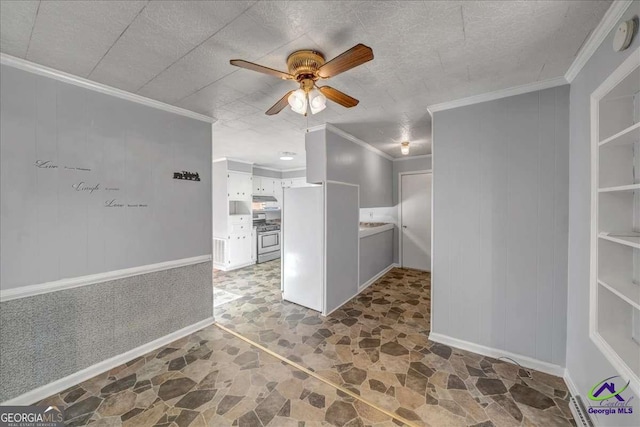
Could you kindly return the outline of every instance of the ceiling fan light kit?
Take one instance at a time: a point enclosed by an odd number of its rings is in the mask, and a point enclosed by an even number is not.
[[[363,44],[359,44],[326,63],[323,53],[311,50],[300,50],[292,53],[287,59],[288,73],[280,71],[242,60],[232,59],[229,64],[287,80],[295,80],[299,85],[299,89],[289,91],[279,101],[266,111],[266,115],[274,115],[278,113],[288,105],[295,112],[306,116],[308,108],[315,114],[325,109],[327,99],[337,103],[347,108],[353,107],[359,103],[357,99],[329,86],[317,86],[316,82],[321,79],[327,79],[360,65],[373,59],[373,50]]]

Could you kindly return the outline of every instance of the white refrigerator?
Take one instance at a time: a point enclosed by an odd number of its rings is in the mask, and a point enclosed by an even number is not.
[[[283,291],[283,299],[323,313],[324,305],[324,242],[325,224],[324,189],[322,185],[314,187],[285,188],[283,196],[282,221],[281,227],[282,235],[282,253],[281,264]]]

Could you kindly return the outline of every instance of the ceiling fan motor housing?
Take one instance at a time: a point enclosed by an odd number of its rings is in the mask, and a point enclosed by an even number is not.
[[[318,79],[317,72],[320,67],[325,63],[325,59],[321,52],[310,50],[301,50],[292,53],[287,60],[287,64],[289,73],[295,76],[296,80],[302,83],[303,80],[309,80],[314,81]]]

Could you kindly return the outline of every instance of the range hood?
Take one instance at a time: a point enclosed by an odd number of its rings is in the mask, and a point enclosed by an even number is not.
[[[253,202],[257,202],[261,203],[268,202],[277,202],[277,199],[273,196],[253,195]]]

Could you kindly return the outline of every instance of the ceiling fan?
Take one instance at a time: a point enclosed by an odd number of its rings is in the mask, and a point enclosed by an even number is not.
[[[286,93],[282,98],[266,111],[266,115],[274,115],[282,111],[288,103],[293,111],[306,116],[308,107],[312,114],[322,111],[326,106],[326,98],[347,108],[355,107],[360,101],[340,91],[329,86],[317,86],[316,82],[321,79],[327,79],[347,71],[373,59],[373,52],[371,48],[362,44],[358,44],[326,63],[323,53],[311,50],[300,50],[292,53],[287,60],[288,73],[280,71],[242,60],[234,59],[230,61],[231,65],[259,72],[287,80],[294,80],[299,83],[300,88]]]

